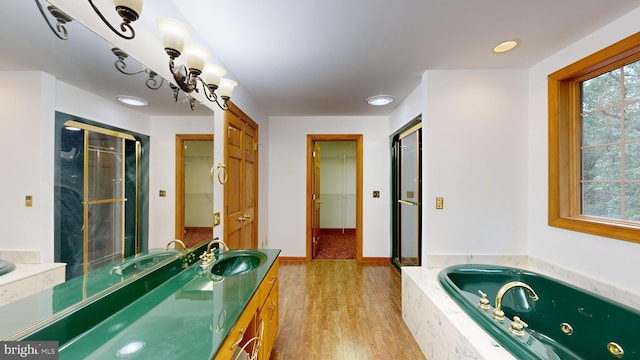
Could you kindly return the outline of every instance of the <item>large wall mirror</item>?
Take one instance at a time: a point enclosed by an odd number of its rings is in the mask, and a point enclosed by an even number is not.
[[[41,262],[52,262],[54,258],[54,218],[69,215],[54,206],[55,158],[61,154],[55,154],[56,113],[72,114],[76,119],[89,119],[92,126],[98,123],[148,136],[151,154],[162,146],[171,150],[169,157],[175,156],[175,134],[189,133],[190,129],[180,129],[179,122],[188,123],[191,118],[207,118],[213,131],[213,111],[182,93],[175,94],[169,83],[125,53],[116,51],[103,39],[73,19],[65,24],[68,39],[62,40],[54,33],[56,22],[46,8],[48,3],[44,1],[6,0],[0,17],[0,39],[3,45],[0,49],[0,104],[4,110],[0,124],[0,146],[6,175],[0,179],[2,197],[0,203],[0,256],[3,250],[26,250],[39,252]],[[154,161],[152,155],[148,165],[151,178],[157,173],[169,178],[175,170],[172,159]],[[125,244],[127,251],[121,251],[109,261],[120,262],[123,255],[146,249],[149,239],[141,239]],[[115,100],[118,95],[129,95],[148,100],[148,106],[132,108]],[[93,132],[100,145],[91,145],[95,155],[112,155],[113,160],[119,156],[110,150],[111,146],[94,151],[106,141],[103,134]],[[149,218],[169,223],[175,221],[154,213],[153,204],[148,204]],[[50,309],[34,315],[33,321],[38,322],[62,309]],[[121,137],[111,137],[125,153],[129,145],[126,134]],[[92,267],[84,265],[73,273],[80,278]],[[162,242],[175,237],[173,229],[162,236]],[[87,293],[79,302],[89,299],[97,293]],[[175,202],[170,200],[161,205],[173,208]],[[212,206],[207,217],[212,219],[213,208],[212,201],[206,200]],[[51,28],[42,16],[43,12],[52,24]],[[157,190],[148,197],[160,198]],[[148,236],[144,231],[136,231],[136,235]],[[171,198],[175,195],[172,188],[167,188]],[[122,198],[122,194],[115,194],[113,199]],[[158,126],[164,121],[172,126]],[[112,205],[108,213],[114,213]],[[162,120],[172,118],[180,121]],[[148,223],[143,226],[154,227]]]

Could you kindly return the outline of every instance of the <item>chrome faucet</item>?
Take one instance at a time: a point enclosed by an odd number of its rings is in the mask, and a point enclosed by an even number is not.
[[[169,250],[169,246],[173,243],[176,243],[181,245],[183,249],[185,249],[187,248],[184,242],[178,239],[174,239],[176,240],[172,240],[167,243],[164,248],[164,251],[168,251]],[[175,244],[174,247],[175,249]]]
[[[501,287],[498,291],[496,295],[495,308],[493,314],[494,319],[501,321],[505,319],[504,313],[501,307],[502,303],[502,299],[506,292],[511,289],[517,287],[521,287],[527,290],[529,296],[533,301],[537,301],[539,298],[533,289],[528,285],[522,282],[517,281],[513,281],[506,284]]]
[[[214,249],[211,249],[212,245],[219,244],[219,254],[230,249],[228,247],[221,239],[216,238],[209,243],[205,252],[199,257],[201,260],[201,268],[205,268],[211,263],[216,260],[215,253]]]

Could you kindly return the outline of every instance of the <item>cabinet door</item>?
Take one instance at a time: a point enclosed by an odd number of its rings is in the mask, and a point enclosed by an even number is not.
[[[264,330],[261,348],[260,349],[260,360],[268,360],[270,357],[278,330],[279,303],[278,292],[278,283],[277,279],[270,293],[263,305],[259,315],[260,320],[264,326]]]
[[[258,307],[258,297],[254,296],[241,315],[233,329],[232,329],[215,356],[213,360],[231,360],[236,348],[240,347],[248,340],[254,336],[255,332],[254,324],[255,324],[256,311]]]

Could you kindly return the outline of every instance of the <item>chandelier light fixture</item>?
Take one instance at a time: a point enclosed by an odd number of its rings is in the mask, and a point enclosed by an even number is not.
[[[209,101],[214,102],[223,110],[229,109],[227,103],[231,96],[237,82],[223,77],[227,72],[222,66],[211,63],[206,63],[211,53],[204,47],[194,43],[184,43],[191,34],[191,30],[184,24],[171,18],[158,18],[156,22],[162,33],[163,45],[165,51],[169,57],[169,68],[175,81],[175,86],[186,93],[199,92],[199,82],[202,87],[204,95]],[[176,64],[176,60],[184,54],[186,64]]]
[[[122,19],[123,21],[120,25],[120,31],[113,27],[97,7],[92,0],[88,0],[88,1],[101,20],[117,35],[125,39],[133,39],[136,35],[131,23],[137,20],[141,14],[144,0],[114,0],[115,9]]]
[[[55,28],[46,14],[42,5],[39,0],[35,0],[36,3],[41,14],[45,20],[47,24],[52,31],[59,39],[64,40],[68,40],[68,33],[65,25],[73,20],[72,18],[55,6],[50,4],[47,1],[47,9],[49,12],[56,20]]]
[[[127,65],[125,61],[128,56],[128,54],[121,49],[111,44],[108,44],[112,52],[117,58],[114,64],[117,70],[122,73],[128,75],[136,75],[144,72],[148,74],[148,77],[145,83],[148,88],[153,90],[157,90],[163,85],[164,80],[161,76],[159,82],[156,77],[158,74],[150,69],[143,65],[142,69],[134,71],[127,71]]]

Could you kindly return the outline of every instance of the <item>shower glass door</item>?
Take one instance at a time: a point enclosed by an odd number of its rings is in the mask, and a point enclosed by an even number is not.
[[[89,131],[85,131],[85,135],[87,139],[86,156],[86,167],[85,200],[84,205],[85,217],[84,246],[86,250],[84,254],[84,261],[85,273],[94,269],[123,258],[124,238],[124,206],[126,200],[124,196],[124,139],[117,137]]]
[[[66,280],[76,277],[139,252],[139,187],[140,181],[139,168],[141,145],[137,139],[129,134],[69,120],[62,124],[58,144],[59,155],[56,174],[55,245],[56,243],[55,261],[66,263]]]
[[[396,267],[407,266],[416,266],[421,264],[421,167],[421,121],[396,135],[393,140],[393,176],[394,198],[394,209],[392,261]]]

